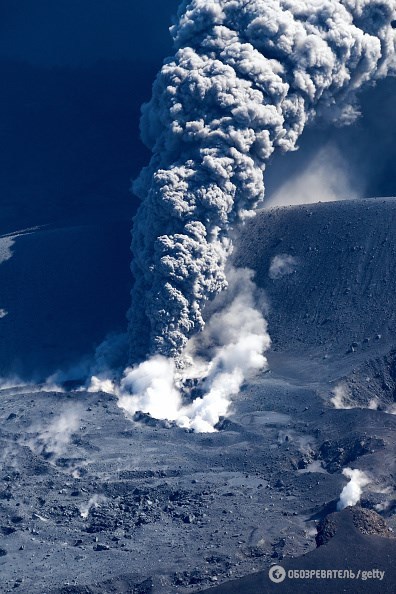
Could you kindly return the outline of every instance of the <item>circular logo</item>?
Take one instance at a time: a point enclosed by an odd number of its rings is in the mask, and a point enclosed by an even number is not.
[[[269,570],[269,577],[271,581],[275,583],[279,583],[283,582],[286,576],[286,572],[284,568],[278,565],[273,565]]]

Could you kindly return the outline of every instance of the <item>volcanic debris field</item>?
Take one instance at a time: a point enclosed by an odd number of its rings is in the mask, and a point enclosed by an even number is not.
[[[206,591],[231,592],[289,591],[264,580],[272,562],[296,568],[325,566],[336,569],[354,546],[355,565],[367,570],[380,566],[387,572],[383,581],[358,583],[360,592],[393,592],[396,521],[394,492],[396,405],[396,354],[394,296],[396,292],[396,202],[395,198],[321,204],[261,211],[243,229],[234,257],[234,265],[253,268],[257,285],[265,291],[263,302],[272,342],[268,369],[245,384],[234,402],[232,413],[212,434],[191,433],[144,414],[128,419],[111,394],[75,390],[49,391],[40,385],[2,386],[0,404],[1,471],[0,476],[0,591],[32,594],[80,594],[121,592],[169,594]],[[370,478],[358,507],[336,513],[336,503],[347,480],[341,473],[345,467],[362,469]],[[352,585],[326,582],[326,592],[357,591]],[[320,591],[321,585],[298,583],[290,591]],[[239,582],[232,580],[251,574],[256,574]]]

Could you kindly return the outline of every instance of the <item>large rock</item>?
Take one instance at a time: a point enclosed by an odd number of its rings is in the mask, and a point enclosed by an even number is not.
[[[352,518],[353,525],[363,534],[370,535],[377,535],[389,538],[394,538],[393,534],[389,529],[381,516],[373,510],[369,510],[358,507],[347,507],[343,513],[344,517],[348,515]],[[317,528],[316,542],[318,547],[326,544],[336,535],[341,517],[339,513],[332,513],[327,516],[320,522]]]

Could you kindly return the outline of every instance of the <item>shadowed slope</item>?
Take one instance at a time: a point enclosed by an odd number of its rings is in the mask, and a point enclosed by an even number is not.
[[[344,358],[353,345],[355,360],[366,357],[368,352],[384,353],[393,341],[396,328],[396,316],[393,305],[396,288],[396,198],[355,201],[346,201],[260,211],[252,221],[248,222],[242,231],[234,259],[236,266],[248,266],[256,272],[255,280],[258,286],[265,289],[269,302],[269,330],[273,343],[273,351],[297,357],[302,349],[310,351],[318,361],[325,356],[330,360]]]

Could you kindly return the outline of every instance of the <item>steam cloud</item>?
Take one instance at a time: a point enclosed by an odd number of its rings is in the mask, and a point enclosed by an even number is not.
[[[350,403],[350,396],[348,392],[347,387],[343,384],[339,384],[335,386],[332,392],[333,396],[330,401],[336,409],[350,409],[354,406]]]
[[[363,488],[371,482],[370,478],[362,471],[358,469],[345,468],[343,471],[343,475],[350,479],[349,483],[344,487],[340,495],[340,498],[337,504],[337,509],[341,510],[347,507],[356,505],[360,500]]]
[[[363,404],[359,402],[354,401],[353,397],[350,391],[346,385],[341,383],[335,386],[332,391],[333,396],[330,399],[330,401],[336,409],[344,409],[344,410],[356,408],[364,408],[374,410],[378,410],[378,401],[374,398]]]
[[[350,172],[346,170],[345,162],[341,154],[335,147],[328,145],[317,154],[304,170],[285,182],[267,202],[266,206],[271,207],[335,201],[345,199],[357,199],[358,194],[354,186],[359,185],[356,181],[351,179]]]
[[[90,498],[88,502],[81,505],[80,508],[80,514],[82,518],[87,519],[89,515],[89,513],[92,508],[96,508],[100,506],[101,504],[106,502],[106,497],[104,496],[95,494]]]
[[[286,254],[280,254],[273,257],[271,262],[269,270],[269,277],[274,280],[293,273],[296,269],[297,264],[297,260],[293,256]]]
[[[263,173],[273,152],[294,150],[305,125],[319,115],[342,124],[350,123],[357,117],[356,92],[365,84],[395,73],[395,33],[392,27],[396,5],[395,0],[326,0],[319,2],[296,0],[194,0],[181,2],[177,23],[171,29],[176,52],[174,57],[166,60],[154,84],[152,99],[143,109],[141,131],[143,140],[154,155],[134,185],[134,191],[143,200],[134,222],[132,270],[135,278],[130,315],[130,342],[133,362],[155,355],[174,358],[179,366],[183,364],[183,352],[190,337],[204,328],[204,304],[227,286],[225,266],[232,249],[231,230],[251,214],[264,197]]]
[[[29,433],[25,440],[26,445],[28,445],[32,451],[42,454],[42,453],[53,454],[56,458],[64,455],[67,451],[73,435],[78,430],[82,413],[81,407],[76,406],[71,409],[65,410],[50,423],[46,424],[41,423],[30,428]],[[29,435],[33,433],[33,438]]]
[[[76,409],[77,410],[68,410],[63,413],[44,429],[42,431],[39,436],[39,441],[43,443],[45,450],[60,456],[65,452],[73,434],[78,430],[80,419],[80,411]]]
[[[9,236],[4,236],[6,237],[0,237],[0,264],[8,260],[12,257],[12,249],[11,249],[15,242],[14,238]]]
[[[229,283],[228,289],[213,301],[209,318],[203,331],[189,340],[184,351],[184,355],[189,364],[183,369],[178,368],[173,358],[167,358],[162,355],[155,355],[134,368],[127,368],[119,386],[106,376],[93,377],[89,389],[93,391],[101,390],[114,393],[119,397],[119,405],[132,415],[138,411],[147,412],[156,418],[174,421],[181,427],[201,432],[212,432],[222,416],[229,412],[231,405],[231,397],[238,394],[245,379],[265,367],[267,363],[264,353],[270,344],[266,321],[255,305],[262,299],[253,281],[253,272],[247,269],[235,270],[231,268],[227,271]],[[200,393],[194,398],[194,389]],[[186,396],[190,403],[185,404]]]

